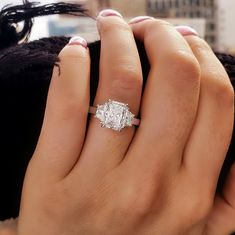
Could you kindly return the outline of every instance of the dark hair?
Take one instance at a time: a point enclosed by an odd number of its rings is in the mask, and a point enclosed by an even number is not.
[[[85,9],[79,4],[58,3],[43,5],[38,5],[24,0],[23,5],[12,6],[8,6],[2,9],[0,13],[0,105],[1,109],[0,122],[0,186],[1,190],[0,197],[0,220],[18,216],[19,205],[23,180],[27,165],[35,149],[41,128],[47,96],[47,93],[54,64],[59,65],[58,54],[67,43],[69,38],[65,36],[45,38],[27,43],[16,44],[21,40],[28,38],[32,25],[32,18],[36,16],[65,13],[69,14],[82,15],[86,14]],[[100,41],[89,44],[91,59],[91,95],[90,102],[93,103],[98,83],[99,67]],[[235,81],[235,57],[220,53],[215,53],[224,66],[228,73],[234,87]],[[218,188],[219,192],[228,170],[235,159],[232,154],[235,145],[234,134],[231,143],[220,177]],[[143,45],[136,41],[141,59],[144,81],[144,85],[150,68],[148,61]],[[20,21],[24,21],[24,28],[18,33],[15,26]]]

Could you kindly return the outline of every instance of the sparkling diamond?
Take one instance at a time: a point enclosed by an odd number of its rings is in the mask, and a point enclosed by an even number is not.
[[[96,114],[95,116],[99,119],[102,126],[103,127],[109,128],[120,131],[122,129],[126,126],[131,126],[134,116],[129,110],[129,109],[128,105],[120,102],[109,100],[108,102],[103,105],[98,105],[97,109]]]

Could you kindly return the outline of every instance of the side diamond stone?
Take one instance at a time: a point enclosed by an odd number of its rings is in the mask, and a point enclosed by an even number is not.
[[[104,105],[98,105],[95,116],[96,117],[102,122],[104,122],[105,118],[104,120],[105,117],[104,112],[105,114],[105,109]]]
[[[132,126],[132,123],[134,116],[130,111],[127,111],[125,115],[125,122],[127,126]]]

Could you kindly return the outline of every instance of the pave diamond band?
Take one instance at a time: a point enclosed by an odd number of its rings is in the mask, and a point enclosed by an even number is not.
[[[115,101],[109,99],[108,102],[107,102],[102,105],[97,105],[97,107],[90,107],[89,112],[90,113],[95,114],[95,117],[99,119],[102,127],[109,128],[110,128],[114,130],[121,131],[123,128],[128,127],[134,125],[138,126],[141,120],[134,118],[134,114],[133,114],[129,111],[129,107],[128,104],[123,103]]]

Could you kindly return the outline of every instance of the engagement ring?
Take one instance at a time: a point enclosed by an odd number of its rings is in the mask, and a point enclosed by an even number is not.
[[[90,107],[89,111],[89,113],[94,114],[95,114],[95,117],[99,119],[102,127],[109,128],[110,128],[117,131],[121,131],[123,128],[128,127],[134,125],[138,126],[141,120],[134,118],[134,114],[129,111],[129,107],[128,104],[123,103],[116,101],[115,101],[108,99],[110,100],[102,105],[97,105],[97,107]]]

